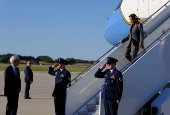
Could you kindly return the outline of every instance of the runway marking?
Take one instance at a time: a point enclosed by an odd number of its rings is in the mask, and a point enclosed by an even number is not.
[[[95,79],[85,87],[78,93],[80,94],[85,90],[93,83],[97,80],[99,80],[97,78]]]

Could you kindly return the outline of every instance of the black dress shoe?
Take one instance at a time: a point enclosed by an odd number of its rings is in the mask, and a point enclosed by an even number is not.
[[[24,97],[24,99],[31,99],[31,97]]]

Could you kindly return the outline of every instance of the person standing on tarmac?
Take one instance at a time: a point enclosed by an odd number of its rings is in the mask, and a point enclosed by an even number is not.
[[[20,72],[18,67],[16,66],[19,66],[20,61],[19,57],[18,57],[14,55],[10,57],[10,61],[11,65],[10,65],[6,68],[4,74],[5,78],[4,82],[5,80],[4,87],[4,94],[7,98],[6,113],[6,115],[17,115],[18,106],[19,94],[21,90],[21,85]]]
[[[25,95],[24,99],[31,99],[31,97],[29,95],[30,86],[33,82],[33,73],[30,67],[31,67],[31,61],[27,61],[27,65],[24,70],[25,76],[25,78],[24,79],[26,84],[25,89]]]
[[[66,92],[67,86],[71,81],[71,76],[70,72],[65,69],[65,65],[67,64],[67,61],[62,58],[58,58],[58,63],[54,64],[53,66],[49,67],[49,69],[48,73],[51,75],[55,76],[55,88],[52,95],[54,97],[55,113],[57,115],[65,115],[65,106]],[[55,71],[54,70],[55,66],[56,67],[58,66],[58,68],[60,68]]]

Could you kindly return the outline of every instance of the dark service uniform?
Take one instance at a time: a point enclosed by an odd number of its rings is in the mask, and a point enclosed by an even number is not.
[[[102,73],[102,69],[99,68],[95,74],[94,76],[97,78],[105,78],[105,82],[104,86],[102,90],[102,99],[104,99],[104,106],[106,115],[117,115],[118,105],[117,100],[121,100],[123,88],[123,84],[122,73],[115,68],[112,69],[112,73],[109,68],[103,72]]]
[[[52,95],[54,98],[55,111],[56,115],[65,115],[65,107],[66,91],[68,83],[72,82],[71,81],[71,75],[69,71],[67,71],[64,67],[62,71],[59,69],[58,68],[55,72],[54,69],[55,68],[49,67],[49,69],[48,73],[51,75],[55,76],[55,88]]]
[[[25,89],[25,98],[29,98],[29,94],[30,86],[31,85],[30,81],[33,81],[33,73],[30,67],[28,66],[26,66],[24,70],[25,75],[25,79],[24,79],[26,84]]]

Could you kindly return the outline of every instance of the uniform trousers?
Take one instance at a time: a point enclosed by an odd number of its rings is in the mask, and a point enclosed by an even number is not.
[[[115,99],[114,101],[108,100],[104,100],[104,101],[105,115],[117,115],[118,105]]]
[[[26,82],[25,91],[25,97],[29,97],[30,84],[30,82]]]
[[[134,45],[132,45],[134,41],[131,41],[127,47],[125,53],[125,57],[131,62],[135,57],[136,59],[137,54],[138,56],[139,47],[134,47]]]
[[[18,94],[11,96],[7,96],[7,99],[8,103],[7,101],[6,111],[6,115],[16,115],[17,113],[18,106],[18,102],[19,94]]]
[[[65,115],[65,97],[59,97],[61,98],[55,97],[54,98],[55,112],[56,115]]]

